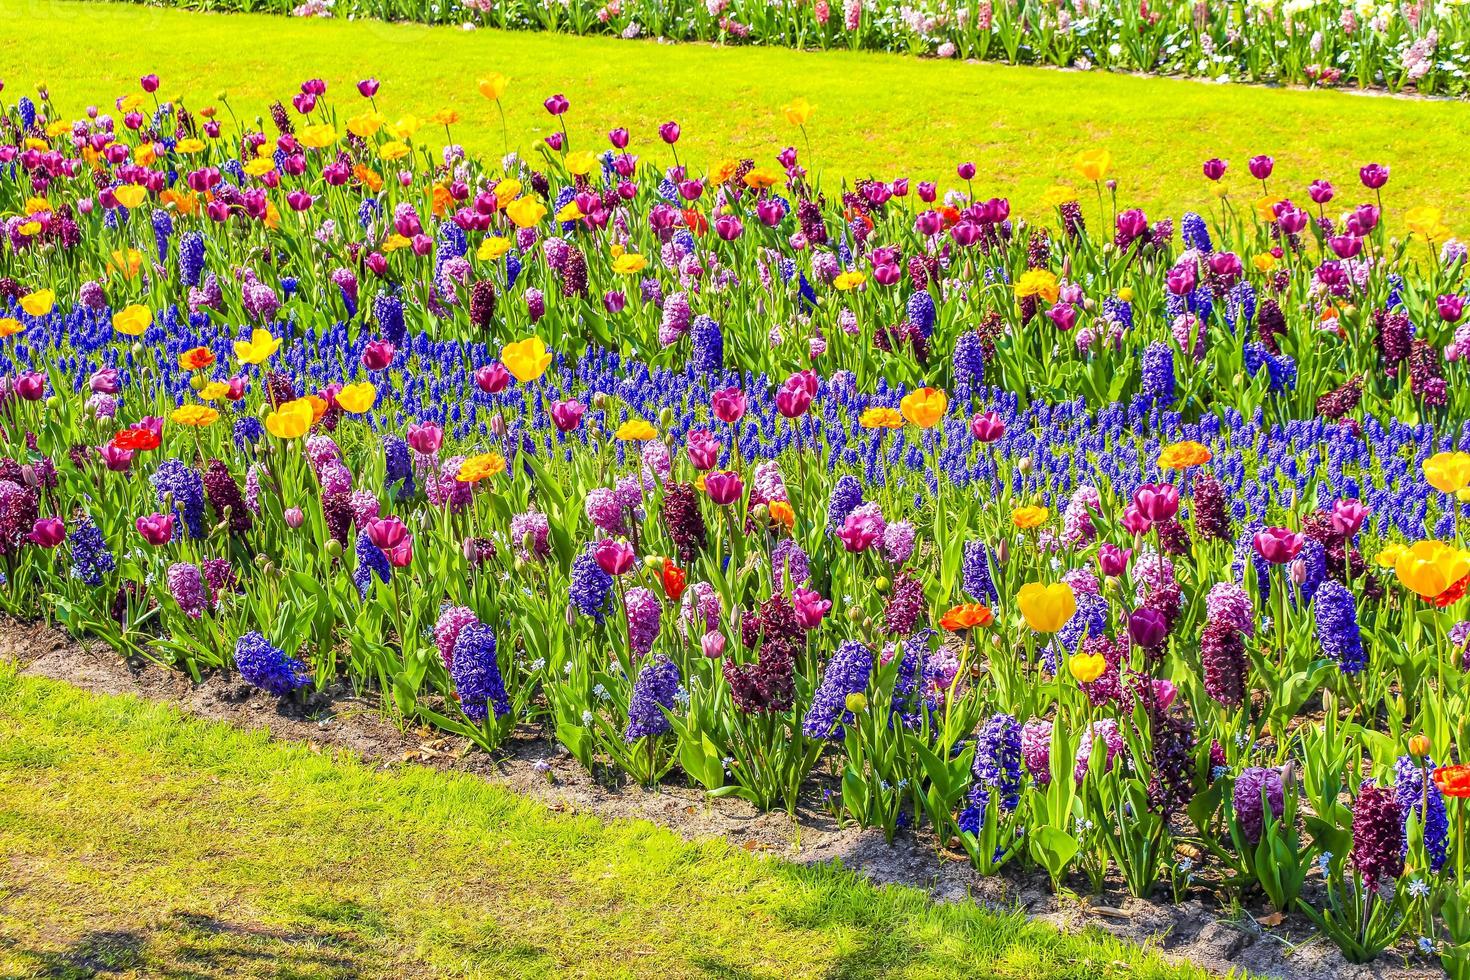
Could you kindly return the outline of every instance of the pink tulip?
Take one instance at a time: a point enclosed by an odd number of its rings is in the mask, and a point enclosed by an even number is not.
[[[410,447],[420,454],[427,455],[436,455],[443,444],[444,432],[442,428],[430,423],[409,425],[407,436],[407,441]]]
[[[1136,491],[1133,498],[1133,505],[1142,516],[1151,523],[1162,523],[1171,519],[1177,514],[1179,507],[1178,489],[1171,484],[1145,484]]]
[[[1152,528],[1152,523],[1141,512],[1136,505],[1129,504],[1125,511],[1121,524],[1130,533],[1136,536],[1145,534]]]
[[[721,446],[706,429],[694,429],[687,436],[687,451],[691,464],[701,472],[711,470],[717,463]]]
[[[28,541],[41,547],[49,549],[57,547],[65,538],[65,524],[60,518],[40,518],[35,522],[31,531],[26,537]]]
[[[731,471],[720,471],[707,474],[705,478],[705,492],[716,505],[725,506],[735,502],[741,498],[744,488],[743,481],[738,473]]]
[[[125,472],[129,469],[134,454],[134,450],[121,449],[109,442],[98,448],[98,452],[107,469],[112,472]]]
[[[1285,564],[1294,559],[1304,546],[1305,540],[1300,534],[1283,527],[1268,527],[1254,536],[1252,542],[1255,552],[1272,564]]]
[[[710,659],[719,659],[725,651],[726,643],[724,635],[717,631],[708,631],[701,638],[700,644],[703,655]]]
[[[474,376],[477,386],[483,391],[489,394],[495,394],[501,392],[509,385],[511,378],[509,371],[499,362],[477,368]]]
[[[998,413],[993,411],[977,414],[970,419],[970,429],[973,436],[979,442],[988,444],[1002,438],[1006,431],[1006,424]]]
[[[135,520],[135,527],[146,542],[155,547],[165,545],[171,540],[175,522],[174,514],[154,514],[146,517],[140,517]]]
[[[90,390],[96,393],[114,395],[120,391],[120,379],[118,371],[112,368],[104,368],[93,373],[89,380]]]
[[[554,423],[560,431],[565,432],[573,431],[579,426],[585,412],[585,407],[581,402],[574,400],[553,401],[549,411]]]
[[[362,356],[362,362],[367,369],[373,371],[383,370],[391,364],[396,352],[394,344],[385,339],[376,339],[367,343]]]
[[[1358,531],[1372,510],[1356,499],[1337,500],[1333,505],[1330,516],[1334,530],[1345,538],[1352,538]]]
[[[861,510],[848,515],[837,534],[847,551],[854,553],[861,553],[868,550],[881,538],[883,530],[876,521],[872,520],[870,515],[865,515]]]
[[[284,513],[284,519],[287,527],[294,530],[300,528],[304,525],[305,517],[304,513],[300,507],[289,507]]]
[[[831,602],[824,599],[817,592],[797,589],[792,596],[792,604],[798,624],[805,630],[809,631],[818,627],[832,606]]]
[[[722,421],[728,424],[733,424],[743,417],[747,409],[747,400],[745,394],[737,387],[730,387],[713,392],[711,396],[711,405],[714,415]]]
[[[636,555],[631,545],[626,542],[612,539],[603,539],[596,542],[593,547],[593,555],[600,568],[609,575],[619,576],[632,569],[636,561]]]
[[[1125,572],[1132,555],[1132,549],[1120,547],[1111,543],[1105,543],[1099,548],[1098,559],[1099,567],[1106,577],[1119,577]]]

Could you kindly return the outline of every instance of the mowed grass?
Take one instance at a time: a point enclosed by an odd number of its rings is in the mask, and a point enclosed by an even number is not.
[[[978,166],[977,193],[1010,196],[1019,213],[1034,213],[1045,190],[1061,180],[1076,181],[1069,164],[1080,149],[1103,145],[1114,154],[1122,199],[1160,217],[1211,204],[1199,164],[1214,155],[1231,161],[1230,184],[1239,200],[1260,195],[1244,166],[1251,155],[1268,152],[1278,160],[1272,192],[1305,200],[1308,181],[1325,176],[1342,186],[1345,207],[1368,197],[1356,180],[1357,167],[1372,160],[1392,166],[1389,208],[1436,203],[1460,232],[1470,198],[1470,181],[1459,144],[1470,123],[1470,104],[1214,85],[1190,81],[945,62],[893,55],[680,45],[408,25],[193,13],[161,8],[55,0],[0,0],[0,57],[9,101],[44,80],[63,105],[76,112],[89,103],[107,106],[121,93],[136,92],[138,76],[153,71],[163,78],[163,94],[183,94],[197,107],[228,91],[234,110],[251,119],[275,98],[288,98],[305,77],[324,77],[339,108],[358,102],[352,83],[371,74],[384,81],[380,102],[390,114],[427,115],[448,107],[462,114],[453,136],[473,151],[499,155],[504,145],[499,115],[476,91],[476,77],[497,70],[513,79],[505,101],[513,145],[531,147],[554,126],[540,102],[552,92],[565,92],[573,106],[567,118],[576,146],[605,148],[604,132],[620,124],[635,132],[634,151],[664,165],[672,159],[653,131],[669,118],[682,123],[681,156],[701,166],[745,154],[769,163],[781,145],[805,145],[780,108],[796,95],[815,103],[808,164],[830,178],[913,176],[955,185],[954,164],[972,159]],[[423,133],[437,147],[443,133]]]
[[[798,867],[715,843],[694,844],[648,824],[559,815],[473,778],[411,766],[385,771],[220,725],[187,719],[171,708],[130,698],[94,696],[60,683],[19,677],[11,665],[0,670],[0,977],[448,977],[643,976],[672,977],[1201,977],[1099,934],[1066,935],[970,904],[936,905],[915,889],[873,887],[837,867]]]

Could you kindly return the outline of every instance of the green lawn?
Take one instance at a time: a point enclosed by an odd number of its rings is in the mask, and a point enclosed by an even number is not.
[[[65,684],[18,677],[12,666],[0,666],[0,922],[0,975],[7,977],[422,976],[995,977],[1198,977],[1101,935],[1068,936],[972,905],[937,906],[915,890],[870,887],[848,872],[761,859],[720,843],[693,844],[648,824],[558,815],[474,778],[409,765],[386,773],[349,758],[331,758],[131,698],[91,696]]]
[[[1280,188],[1304,200],[1306,183],[1321,175],[1344,185],[1346,205],[1360,200],[1356,167],[1372,160],[1392,165],[1389,207],[1433,202],[1446,208],[1452,228],[1470,203],[1470,182],[1455,136],[1470,127],[1470,104],[1219,86],[1187,81],[920,60],[904,56],[693,46],[359,22],[217,15],[110,4],[0,0],[0,57],[9,100],[43,80],[68,107],[109,103],[148,70],[162,76],[165,94],[186,94],[196,106],[227,90],[237,111],[259,112],[271,97],[288,97],[306,76],[325,77],[338,100],[357,101],[350,84],[371,73],[382,79],[388,111],[425,115],[449,106],[463,114],[456,138],[477,151],[500,152],[500,119],[474,88],[477,77],[497,69],[513,78],[506,102],[513,139],[528,145],[550,128],[539,102],[556,90],[569,95],[573,137],[601,148],[605,130],[621,124],[635,131],[635,150],[655,159],[668,160],[652,129],[671,117],[684,125],[683,155],[705,164],[737,154],[756,154],[768,161],[779,146],[800,140],[779,111],[795,95],[818,106],[810,127],[816,163],[832,175],[937,177],[952,183],[954,163],[970,158],[979,165],[978,191],[1009,195],[1026,212],[1058,178],[1071,178],[1069,162],[1085,146],[1109,147],[1126,201],[1174,214],[1207,203],[1199,163],[1215,154],[1232,162],[1238,195],[1254,198],[1244,164],[1256,152],[1276,155]]]

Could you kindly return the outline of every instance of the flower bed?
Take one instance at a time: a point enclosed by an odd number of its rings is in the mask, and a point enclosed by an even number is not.
[[[7,114],[0,198],[6,233],[0,435],[0,604],[189,672],[228,671],[281,698],[345,677],[395,711],[496,749],[516,725],[538,721],[583,764],[648,784],[675,778],[770,809],[791,808],[819,768],[833,778],[832,812],[890,835],[920,826],[988,872],[1029,864],[1063,887],[1119,876],[1134,895],[1195,890],[1206,867],[1220,891],[1310,917],[1355,961],[1414,940],[1458,971],[1469,936],[1462,885],[1467,624],[1461,620],[1470,556],[1459,544],[1470,461],[1461,370],[1464,251],[1431,209],[1406,210],[1402,242],[1387,233],[1386,167],[1362,167],[1365,203],[1331,215],[1332,187],[1311,184],[1311,211],[1279,198],[1269,157],[1248,162],[1253,201],[1218,196],[1214,223],[1186,214],[1180,232],[1112,201],[1103,151],[1076,160],[1086,202],[1064,187],[1047,222],[1015,221],[1004,198],[978,199],[966,163],[952,192],[887,179],[824,195],[788,148],[773,169],[736,161],[699,176],[677,157],[678,127],[660,129],[662,168],[632,158],[621,130],[602,156],[571,147],[558,127],[535,165],[512,158],[506,172],[429,145],[439,131],[382,115],[369,80],[356,106],[335,114],[315,81],[274,114],[275,133],[229,131],[218,114],[134,97],[74,123],[26,101]],[[1227,165],[1208,161],[1202,181],[1217,187]]]
[[[1466,95],[1470,21],[1460,0],[1425,3],[1308,2],[1229,4],[1168,0],[1134,3],[1123,0],[1003,0],[972,3],[815,0],[811,3],[769,3],[764,0],[712,0],[668,3],[652,0],[572,0],[548,4],[526,0],[462,0],[456,3],[432,3],[427,0],[216,0],[202,5],[212,10],[269,11],[303,17],[349,17],[621,37],[808,48],[891,51],[926,56],[1196,77],[1220,81],[1370,88],[1456,96]]]

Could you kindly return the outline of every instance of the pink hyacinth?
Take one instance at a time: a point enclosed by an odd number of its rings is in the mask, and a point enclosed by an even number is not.
[[[452,668],[454,647],[461,630],[466,626],[479,620],[472,609],[462,606],[445,606],[434,626],[435,643],[442,660],[447,668]]]

